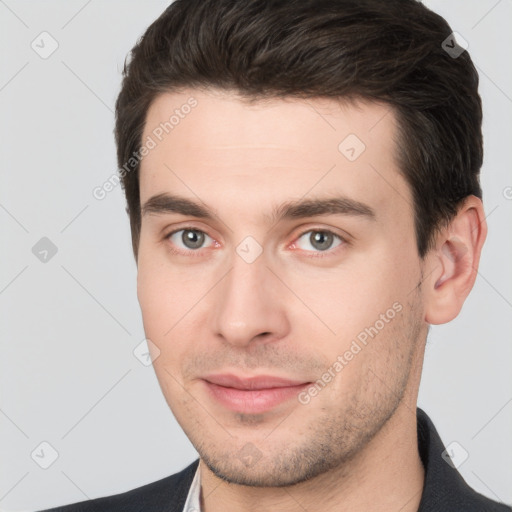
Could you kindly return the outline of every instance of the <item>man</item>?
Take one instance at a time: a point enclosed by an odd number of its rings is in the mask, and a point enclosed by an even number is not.
[[[181,472],[132,491],[52,510],[237,511],[261,510],[384,511],[502,511],[511,509],[474,492],[446,459],[446,451],[430,419],[416,405],[428,327],[455,319],[473,285],[487,231],[478,176],[482,162],[481,113],[477,74],[467,52],[458,46],[447,22],[414,0],[177,0],[152,24],[132,52],[116,107],[116,137],[120,173],[127,199],[134,253],[138,268],[138,295],[154,367],[166,400],[201,458]]]

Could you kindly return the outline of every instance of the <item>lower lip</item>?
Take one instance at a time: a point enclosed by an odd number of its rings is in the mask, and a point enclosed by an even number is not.
[[[298,394],[310,384],[308,383],[291,386],[261,389],[255,390],[245,390],[221,386],[204,380],[210,393],[216,400],[229,409],[238,412],[248,414],[260,414],[268,411],[282,403],[297,397]]]

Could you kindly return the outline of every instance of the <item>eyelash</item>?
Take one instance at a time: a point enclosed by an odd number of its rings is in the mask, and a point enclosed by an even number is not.
[[[330,234],[340,240],[340,244],[332,249],[329,249],[325,251],[305,251],[312,254],[307,255],[306,257],[315,258],[323,258],[331,256],[333,253],[337,253],[339,249],[348,244],[347,240],[338,234],[326,229],[308,229],[298,235],[296,239],[297,241],[306,234],[315,232],[319,233]],[[201,256],[201,249],[195,250],[182,251],[176,249],[171,246],[170,250],[172,254],[196,257]],[[201,230],[191,226],[185,226],[171,232],[164,237],[165,240],[170,240],[171,236],[181,231],[194,231],[209,236],[208,234]],[[297,242],[293,242],[294,245]]]

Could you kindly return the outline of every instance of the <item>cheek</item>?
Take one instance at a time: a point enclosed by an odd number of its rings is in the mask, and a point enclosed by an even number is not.
[[[298,275],[291,286],[308,299],[304,301],[315,312],[321,321],[312,320],[308,328],[310,333],[317,332],[329,343],[322,344],[322,350],[333,363],[339,355],[347,354],[347,359],[359,361],[349,365],[352,369],[362,364],[375,353],[380,353],[385,361],[389,359],[389,353],[396,351],[408,351],[406,346],[397,347],[395,343],[403,343],[404,331],[408,329],[408,323],[412,314],[410,303],[418,278],[418,269],[414,265],[413,257],[407,256],[407,252],[394,254],[389,247],[360,258],[355,258],[335,270],[326,278],[320,281],[310,280],[310,294],[306,295],[308,288]],[[372,344],[372,350],[367,349]]]
[[[304,305],[311,311],[309,329],[317,329],[319,334],[336,337],[340,340],[355,336],[362,330],[379,319],[379,315],[391,308],[394,302],[401,299],[402,293],[397,287],[397,279],[386,266],[374,261],[362,261],[352,264],[342,265],[328,274],[318,275],[310,280],[298,274],[287,282],[304,304],[296,304],[304,311]]]
[[[159,261],[156,256],[157,251],[146,251],[142,250],[139,259],[137,282],[137,294],[142,314],[145,335],[157,347],[158,357],[152,362],[158,378],[165,387],[174,387],[176,378],[181,381],[179,367],[182,362],[188,357],[189,351],[195,347],[190,341],[200,338],[197,326],[204,323],[193,321],[202,309],[199,304],[205,292],[205,284],[201,284],[202,278],[198,278],[193,272],[183,272],[176,268],[172,268],[164,261]]]
[[[165,251],[158,247],[145,243],[141,238],[141,246],[139,254],[137,281],[137,294],[144,320],[152,330],[161,323],[166,325],[165,333],[172,326],[177,317],[185,313],[184,309],[194,291],[190,274],[185,274],[177,269],[170,266],[165,256]]]
[[[175,289],[170,287],[170,283],[165,274],[152,264],[146,265],[142,257],[139,262],[137,281],[137,293],[142,314],[145,337],[150,340],[153,346],[152,364],[156,375],[169,406],[173,407],[180,396],[180,386],[181,378],[178,369],[179,361],[184,357],[180,352],[184,349],[179,343],[179,339],[184,339],[183,335],[178,335],[181,326],[179,319],[183,315],[182,311],[183,298]]]
[[[146,337],[156,344],[161,351],[165,350],[166,340],[171,338],[174,328],[183,312],[182,310],[186,292],[186,288],[181,287],[177,281],[170,276],[168,270],[154,258],[148,258],[143,249],[139,254],[139,259],[137,279],[137,295],[141,310]]]
[[[359,407],[375,400],[384,402],[391,395],[399,395],[405,388],[418,341],[422,335],[420,318],[418,314],[419,303],[409,300],[402,302],[397,301],[389,308],[382,308],[383,312],[369,317],[361,322],[354,330],[354,335],[345,337],[340,343],[336,357],[332,357],[333,369],[336,375],[328,397],[324,398],[355,404]]]
[[[162,275],[154,265],[145,262],[143,258],[139,258],[137,281],[137,295],[141,310],[144,324],[147,335],[165,332],[164,325],[168,323],[166,316],[162,314],[168,307],[166,303],[169,297],[167,293],[168,289],[164,282],[164,279],[158,279],[158,275]]]

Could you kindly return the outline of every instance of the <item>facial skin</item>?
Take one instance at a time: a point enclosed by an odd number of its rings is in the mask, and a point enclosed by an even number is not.
[[[211,211],[211,219],[159,209],[156,201],[143,210],[138,259],[138,294],[146,335],[154,345],[154,367],[166,401],[201,457],[202,505],[205,510],[292,510],[306,508],[329,510],[418,510],[424,472],[417,451],[415,409],[428,324],[448,321],[457,314],[474,280],[474,272],[459,265],[460,259],[476,268],[486,229],[480,202],[473,197],[450,230],[441,233],[437,249],[423,261],[418,256],[414,232],[413,197],[395,162],[396,142],[395,116],[385,104],[341,103],[330,100],[271,100],[251,105],[229,92],[192,90],[159,95],[148,111],[143,140],[192,96],[198,103],[142,161],[140,176],[141,205],[148,205],[151,198],[164,194],[186,198]],[[266,407],[253,393],[230,406],[216,397],[206,380],[221,373],[246,379],[261,375],[289,379],[305,386],[292,389],[291,397]],[[340,198],[363,205],[365,212],[326,213],[304,217],[270,218],[274,210],[285,203]],[[352,162],[337,147],[350,134],[355,134],[367,148]],[[325,384],[309,391],[320,378]]]

